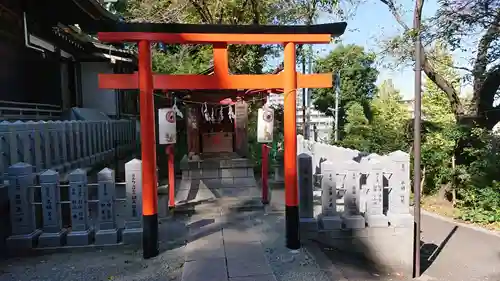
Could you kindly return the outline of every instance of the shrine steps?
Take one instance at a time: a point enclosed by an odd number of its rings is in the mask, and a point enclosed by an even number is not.
[[[206,210],[236,209],[243,210],[263,207],[261,200],[261,193],[254,176],[253,166],[249,160],[244,158],[228,157],[224,157],[189,160],[186,156],[181,162],[182,178],[176,189],[176,204],[180,209],[195,210],[208,209]]]

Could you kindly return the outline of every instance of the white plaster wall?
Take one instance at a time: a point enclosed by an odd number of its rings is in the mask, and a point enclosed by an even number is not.
[[[98,89],[98,73],[113,73],[113,67],[110,63],[104,62],[83,62],[81,65],[82,87],[83,105],[84,108],[91,108],[96,109],[108,115],[116,115],[117,103],[115,90],[103,89]]]

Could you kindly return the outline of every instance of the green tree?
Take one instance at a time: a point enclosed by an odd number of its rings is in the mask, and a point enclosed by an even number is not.
[[[500,2],[496,0],[469,1],[461,0],[438,0],[438,8],[434,17],[422,19],[423,0],[417,0],[416,8],[413,12],[413,22],[422,22],[422,70],[433,83],[446,94],[455,118],[460,121],[464,115],[469,114],[473,117],[478,125],[490,129],[500,120],[500,105],[493,104],[500,88],[500,31],[498,27],[500,23]],[[432,56],[433,43],[437,40],[444,40],[455,50],[462,50],[472,55],[469,65],[461,65],[453,64],[447,66],[467,72],[466,78],[473,83],[472,102],[468,112],[462,103],[459,90],[453,85],[453,81],[446,79],[446,74],[439,72],[435,65],[441,63],[438,57]],[[401,65],[405,63],[414,64],[414,41],[417,31],[404,21],[405,17],[397,0],[380,0],[389,10],[402,29],[402,33],[384,42],[387,52],[397,59],[397,63]],[[473,47],[468,47],[472,43]]]
[[[426,131],[422,145],[422,162],[426,170],[426,177],[425,179],[427,192],[432,192],[438,190],[443,186],[450,187],[449,183],[453,173],[452,166],[453,157],[458,139],[458,127],[457,127],[454,113],[445,92],[440,89],[429,77],[426,77],[424,91],[422,97],[422,111],[424,120],[428,123],[432,124],[432,129]],[[460,85],[460,77],[456,70],[450,67],[453,63],[452,56],[442,43],[437,42],[434,47],[429,53],[434,57],[438,58],[434,68],[458,90]]]
[[[134,22],[177,23],[251,25],[278,24],[310,24],[317,18],[320,12],[329,12],[337,10],[337,0],[268,0],[264,1],[250,0],[235,0],[231,1],[217,0],[119,0],[114,6],[115,10],[128,21]],[[188,73],[199,72],[208,67],[212,59],[211,47],[202,45],[184,45],[160,47],[159,44],[153,61],[157,70],[164,73]],[[248,45],[229,45],[230,69],[233,73],[261,73],[267,58],[277,56],[278,47],[274,46]]]
[[[408,147],[407,130],[408,122],[411,117],[407,107],[402,104],[402,98],[399,91],[394,86],[391,80],[385,80],[380,86],[377,94],[371,103],[371,109],[373,116],[371,122],[371,127],[372,127],[370,139],[371,143],[371,152],[383,154],[398,150],[406,151]]]
[[[370,152],[371,141],[370,143],[371,128],[368,120],[365,115],[363,106],[357,102],[352,102],[348,104],[346,112],[346,121],[345,125],[343,129],[345,134],[345,136],[341,142],[341,144],[345,147],[353,148],[361,151]]]
[[[369,105],[370,101],[377,91],[376,83],[378,72],[374,65],[376,57],[374,53],[365,51],[363,47],[355,45],[340,45],[331,52],[325,57],[316,60],[315,67],[317,72],[329,72],[340,73],[340,89],[339,112],[339,132],[345,131],[342,129],[345,122],[344,117],[346,113],[346,107],[350,102],[355,102],[362,106],[364,110],[364,115],[370,118]],[[334,116],[335,94],[335,88],[329,88],[327,89],[318,89],[313,92],[314,104],[315,108],[331,116]]]

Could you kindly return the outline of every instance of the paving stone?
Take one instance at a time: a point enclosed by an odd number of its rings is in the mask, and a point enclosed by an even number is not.
[[[226,256],[228,258],[233,258],[244,257],[246,258],[251,257],[255,257],[264,256],[265,252],[260,242],[226,242],[225,240],[224,245]]]
[[[229,242],[256,242],[260,241],[261,236],[259,232],[253,229],[244,228],[244,227],[239,228],[235,227],[231,227],[227,228],[223,228],[223,231],[224,241]]]
[[[276,278],[274,277],[275,276],[271,274],[269,275],[260,275],[245,277],[237,277],[229,278],[229,281],[276,281]]]
[[[262,255],[263,256],[249,257],[227,258],[227,265],[228,269],[229,277],[247,277],[257,275],[262,275],[273,274],[272,270],[268,263],[266,258]]]
[[[228,281],[225,259],[223,258],[214,258],[212,259],[205,259],[193,261],[189,261],[185,263],[182,275],[182,281]]]
[[[185,251],[186,255],[186,261],[198,260],[210,258],[224,258],[225,256],[224,247],[221,234],[219,232],[212,234],[194,241],[190,242],[186,245]]]

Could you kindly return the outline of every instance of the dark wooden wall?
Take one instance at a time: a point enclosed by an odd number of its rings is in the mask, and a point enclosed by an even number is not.
[[[43,103],[61,105],[61,96],[60,67],[59,56],[46,52],[47,56],[44,58],[41,53],[25,47],[24,40],[23,15],[20,6],[15,4],[19,1],[12,1],[0,0],[0,100],[23,102]]]

